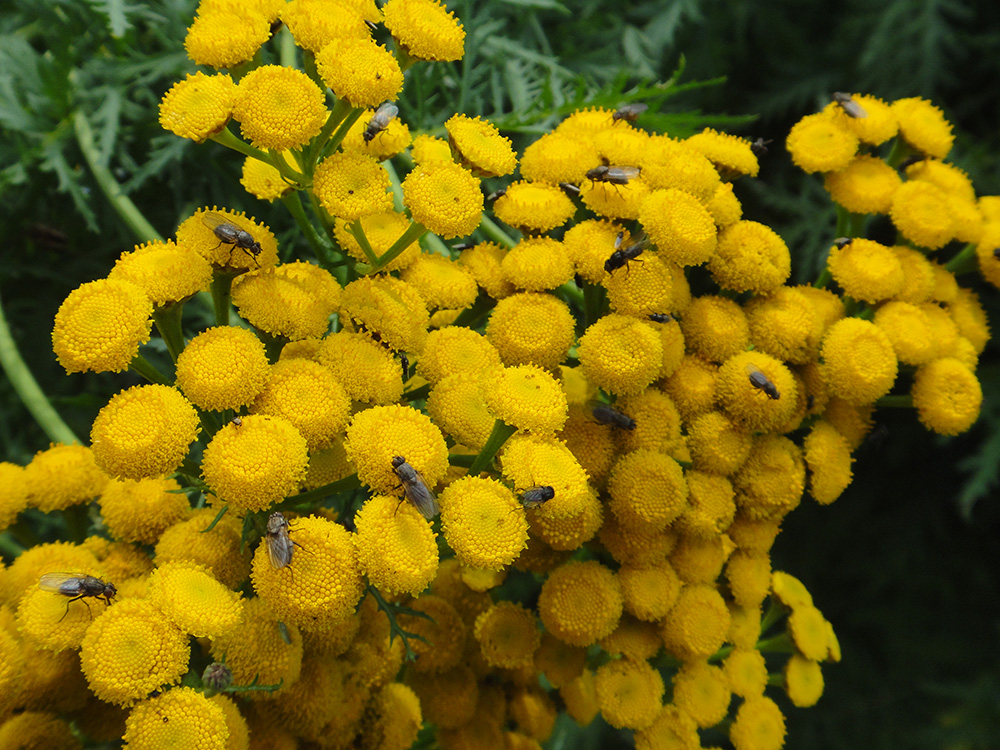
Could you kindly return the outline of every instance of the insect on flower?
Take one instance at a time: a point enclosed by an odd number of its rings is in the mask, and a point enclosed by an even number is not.
[[[638,177],[642,168],[629,166],[615,166],[601,165],[587,171],[585,176],[593,182],[606,182],[615,185],[627,185],[631,179]]]
[[[227,263],[231,262],[233,252],[237,247],[243,250],[252,257],[255,263],[259,267],[258,257],[263,250],[259,243],[255,240],[251,234],[232,222],[230,218],[215,212],[208,212],[202,215],[202,222],[211,229],[220,243],[217,247],[226,244],[232,245]]]
[[[848,237],[839,237],[833,240],[833,244],[839,249],[841,249],[851,244],[854,238]]]
[[[241,427],[243,423],[242,418],[237,416],[238,417],[234,417],[231,421],[231,424],[236,427]]]
[[[622,412],[607,404],[594,401],[591,405],[591,411],[595,420],[601,424],[609,425],[621,429],[629,431],[635,429],[636,425],[635,421],[630,417]]]
[[[579,186],[569,182],[560,182],[559,187],[570,197],[576,197],[580,195],[580,190]]]
[[[752,386],[764,392],[767,396],[773,400],[779,399],[780,395],[776,386],[759,367],[749,363],[746,368]]]
[[[768,155],[768,150],[767,146],[772,143],[773,139],[766,139],[759,137],[751,143],[751,149],[755,156],[759,158]]]
[[[856,102],[851,94],[842,92],[834,92],[832,96],[833,101],[840,105],[846,114],[852,118],[859,119],[867,117],[867,112],[861,105]]]
[[[403,488],[405,497],[426,519],[431,520],[438,514],[440,509],[434,494],[427,486],[420,473],[416,470],[401,456],[395,456],[391,462],[393,470],[399,479]]]
[[[553,486],[538,486],[527,489],[523,492],[519,498],[520,503],[526,510],[539,507],[552,499],[555,495]]]
[[[634,102],[621,107],[612,114],[612,118],[614,122],[621,120],[625,120],[629,122],[635,122],[639,115],[648,110],[648,105],[640,102]]]
[[[636,259],[647,246],[649,243],[648,237],[644,237],[638,241],[624,248],[616,249],[612,254],[605,262],[604,267],[607,273],[611,273],[620,268],[627,265],[628,262]]]
[[[648,316],[650,320],[660,323],[665,323],[670,322],[675,319],[670,314],[666,313],[653,313]]]
[[[93,576],[73,573],[52,572],[42,575],[39,581],[39,586],[42,590],[60,594],[67,597],[71,597],[66,606],[66,611],[59,621],[60,623],[68,613],[69,605],[74,601],[88,597],[104,597],[107,604],[110,605],[110,601],[117,593],[116,587],[110,583],[106,583]],[[84,602],[88,609],[90,612],[89,604]]]
[[[384,102],[376,110],[364,132],[363,137],[365,142],[369,143],[380,133],[385,130],[398,113],[398,107],[390,102]]]
[[[507,191],[507,188],[502,188],[492,192],[486,196],[486,200],[492,202],[505,195]]]

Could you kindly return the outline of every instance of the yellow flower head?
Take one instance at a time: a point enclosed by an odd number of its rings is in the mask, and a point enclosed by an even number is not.
[[[190,508],[187,496],[177,491],[181,488],[177,480],[165,478],[150,478],[138,481],[128,480],[112,480],[107,483],[99,499],[103,521],[112,537],[121,541],[154,544],[166,529],[186,517]]]
[[[644,200],[638,218],[652,241],[666,258],[682,266],[701,265],[711,258],[717,247],[717,234],[714,219],[703,203],[690,194],[678,189],[667,189],[654,191]]]
[[[478,180],[467,170],[452,161],[432,161],[416,167],[403,181],[404,204],[410,211],[414,220],[444,239],[465,236],[472,233],[479,224],[483,208],[483,197]],[[398,3],[411,0],[391,0]]]
[[[597,699],[602,715],[608,723],[619,729],[643,730],[649,727],[659,714],[662,704],[664,685],[661,675],[646,662],[624,659],[606,663],[598,669],[595,675],[595,686]]]
[[[917,97],[895,100],[889,105],[899,121],[899,131],[905,141],[915,149],[931,157],[943,159],[950,151],[954,138],[951,125],[945,118],[943,112],[928,101]]]
[[[369,156],[355,152],[338,152],[323,160],[316,168],[313,179],[313,192],[327,211],[333,216],[346,221],[354,221],[364,217],[392,210],[392,196],[387,192],[390,186],[390,179],[384,167]]]
[[[429,318],[427,308],[428,296],[425,289],[408,276],[406,282],[386,275],[360,278],[345,286],[340,305],[341,320],[350,320],[354,326],[365,331],[391,350],[398,351],[420,352],[424,348]],[[445,280],[432,279],[445,287],[444,281],[450,281],[452,287],[459,286],[464,279],[456,281],[452,277],[460,274],[448,273]],[[428,281],[427,277],[417,274],[418,279]],[[473,298],[476,286],[472,282]]]
[[[328,115],[322,91],[306,74],[296,69],[277,65],[265,65],[251,71],[239,82],[233,117],[241,124],[241,132],[256,148],[280,151],[303,146],[319,133]]]
[[[416,290],[428,309],[461,309],[469,306],[475,301],[478,289],[474,276],[454,261],[441,255],[433,255],[421,253],[402,271],[401,278]]]
[[[149,577],[149,601],[156,605],[166,618],[182,630],[194,636],[215,638],[232,634],[242,618],[243,604],[240,593],[231,590],[218,581],[201,565],[185,561],[163,563]]]
[[[409,593],[416,596],[425,589],[435,577],[438,567],[438,548],[433,531],[415,507],[392,496],[377,495],[365,502],[354,518],[357,531],[353,538],[359,569],[377,589],[388,594]]]
[[[0,728],[0,746],[14,748],[64,748],[68,750],[75,750],[83,747],[74,734],[69,722],[46,712],[38,711],[26,711],[22,710],[4,721]]]
[[[784,674],[785,689],[791,702],[797,707],[811,707],[817,703],[823,692],[824,682],[819,664],[798,654],[793,654],[785,665]]]
[[[713,585],[721,573],[723,566],[733,549],[732,541],[724,534],[706,538],[685,535],[681,536],[668,558],[678,575],[685,584],[700,584]],[[738,599],[738,592],[733,592],[734,597]]]
[[[728,475],[738,469],[749,453],[751,446],[750,433],[720,411],[709,411],[694,418],[687,426],[688,438],[687,443],[695,469],[715,474]]]
[[[929,182],[937,186],[950,195],[969,203],[976,203],[975,189],[967,173],[954,165],[934,159],[924,159],[906,167],[906,175],[908,180],[919,180]]]
[[[46,450],[38,452],[24,470],[21,482],[22,492],[26,491],[26,504],[45,512],[66,509],[72,505],[88,502],[101,493],[109,479],[98,467],[91,449],[77,444],[66,445],[56,444]],[[19,493],[15,484],[14,491],[15,498]]]
[[[617,269],[604,277],[603,284],[607,290],[610,306],[615,313],[643,317],[673,309],[675,305],[673,298],[674,279],[673,264],[658,253],[645,253],[634,266],[628,267],[624,271]]]
[[[813,605],[802,604],[794,608],[788,619],[787,624],[788,633],[796,647],[805,657],[818,661],[827,658],[829,640],[827,622],[820,611]]]
[[[344,428],[350,417],[350,400],[344,389],[328,369],[311,360],[296,358],[277,362],[271,368],[271,374],[267,386],[252,405],[251,413],[281,417],[289,421],[306,440],[310,453],[327,447]]]
[[[643,168],[643,178],[653,190],[674,188],[684,191],[705,202],[711,200],[721,183],[719,174],[708,158],[684,142],[673,140],[666,136],[654,136],[647,147],[649,154]]]
[[[976,293],[970,289],[962,287],[957,290],[955,298],[948,302],[948,314],[954,321],[961,336],[969,340],[977,354],[981,354],[990,338],[990,331],[987,317]]]
[[[858,150],[859,138],[849,130],[841,126],[834,114],[821,112],[804,117],[793,126],[786,141],[786,147],[797,167],[808,173],[837,171],[847,166]]]
[[[825,174],[824,185],[829,192],[833,200],[849,212],[861,214],[872,213],[888,213],[895,193],[902,183],[898,173],[881,159],[868,155],[857,155],[843,169]]]
[[[758,520],[778,520],[799,505],[805,486],[805,467],[800,448],[786,438],[775,435],[764,435],[756,438],[750,455],[738,471],[732,477],[737,507],[747,517]]]
[[[735,223],[742,218],[742,206],[734,193],[732,183],[720,183],[712,197],[704,204],[720,229]]]
[[[618,574],[623,592],[625,611],[642,621],[655,622],[663,619],[675,603],[683,584],[670,563],[665,560],[646,567],[624,565],[619,569]]]
[[[685,143],[707,157],[719,171],[730,179],[745,175],[752,177],[757,176],[759,169],[758,159],[751,148],[750,142],[743,138],[709,128],[686,139]]]
[[[67,296],[56,314],[52,335],[53,349],[61,365],[69,372],[120,372],[126,369],[139,350],[139,346],[149,340],[152,321],[153,304],[141,287],[126,280],[102,279],[81,285]]]
[[[402,214],[391,210],[387,210],[360,217],[361,227],[373,250],[377,256],[385,253],[405,231],[410,225],[410,221]],[[339,219],[334,226],[334,231],[337,242],[356,260],[367,263],[367,257],[354,237],[347,229],[348,222]],[[421,252],[419,244],[414,240],[404,251],[385,267],[386,271],[401,270],[411,263]]]
[[[539,672],[544,674],[549,683],[556,687],[562,687],[578,677],[582,674],[586,664],[586,650],[566,644],[547,631],[542,631],[540,645],[536,652],[534,662]]]
[[[236,85],[227,74],[209,76],[199,71],[193,74],[188,74],[185,80],[175,84],[163,96],[159,106],[159,122],[164,129],[199,143],[222,131],[231,118],[237,91]]]
[[[464,51],[465,30],[452,13],[448,12],[443,5],[435,0],[389,0],[382,9],[385,17],[384,23],[399,46],[413,59],[431,61],[451,61],[461,59]]]
[[[849,442],[828,422],[821,420],[815,424],[804,442],[804,457],[810,471],[810,492],[819,503],[824,505],[832,503],[846,489],[852,478],[851,465],[853,461]]]
[[[316,64],[322,79],[338,98],[349,103],[354,107],[378,107],[382,102],[395,100],[401,91],[404,77],[396,58],[384,47],[367,37],[336,40],[324,46],[316,56]],[[344,12],[338,8],[335,13]]]
[[[248,577],[251,551],[243,546],[241,539],[242,521],[229,512],[210,529],[219,511],[214,508],[205,508],[194,512],[187,518],[164,531],[156,544],[155,553],[157,562],[162,565],[172,561],[191,561],[206,566],[218,580],[231,589],[238,587]]]
[[[580,675],[561,687],[559,691],[560,697],[566,705],[567,714],[582,727],[588,726],[598,714],[600,708],[597,703],[593,672],[585,668]],[[653,750],[651,745],[643,750]],[[692,721],[692,733],[695,729]]]
[[[520,434],[512,437],[505,443],[502,458],[503,473],[518,493],[539,486],[552,486],[555,496],[544,504],[536,513],[552,518],[564,518],[577,515],[585,508],[590,492],[587,475],[571,451],[561,442],[552,437]]]
[[[325,631],[341,622],[354,611],[364,592],[364,585],[351,535],[344,527],[332,521],[312,516],[295,520],[294,541],[301,546],[290,565],[277,569],[271,564],[265,545],[260,545],[254,554],[251,578],[255,592],[269,605],[278,620],[292,623],[307,631]]]
[[[174,747],[196,748],[200,750],[225,750],[236,746],[228,744],[230,730],[227,725],[225,709],[218,703],[191,687],[178,687],[141,702],[132,710],[126,720],[124,738],[127,747],[136,750],[157,750],[161,748]]]
[[[709,260],[708,268],[716,282],[723,288],[739,292],[750,291],[757,293],[768,293],[784,283],[790,275],[791,265],[789,250],[784,241],[770,228],[757,222],[742,220],[720,231],[715,255]]]
[[[919,306],[906,302],[892,301],[881,305],[875,313],[874,322],[888,337],[900,362],[906,364],[919,366],[928,362],[937,356],[939,346],[934,336],[935,330],[928,313]]]
[[[579,509],[572,513],[556,516],[553,511],[544,506],[527,512],[530,523],[530,532],[533,539],[539,539],[554,550],[572,552],[580,548],[594,537],[603,525],[603,507],[598,498],[595,490],[588,488],[563,506],[570,505]]]
[[[596,561],[576,562],[567,563],[552,571],[542,586],[538,601],[538,611],[545,628],[561,641],[575,646],[588,647],[611,633],[617,626],[623,610],[623,597],[620,583],[613,572]]]
[[[731,699],[731,691],[725,674],[721,668],[700,660],[685,663],[673,677],[672,699],[674,704],[693,718],[700,728],[714,727],[726,717]]]
[[[20,512],[28,507],[28,482],[24,468],[19,465],[8,462],[0,462],[0,531],[6,529],[15,519]]]
[[[695,417],[712,409],[715,405],[718,374],[718,366],[697,355],[686,355],[665,382],[664,389],[670,396],[685,422],[691,422]]]
[[[229,68],[251,60],[270,36],[270,21],[265,15],[253,12],[237,12],[221,11],[196,16],[186,35],[184,45],[190,59],[200,65],[206,65],[216,68]]]
[[[890,213],[893,222],[902,235],[917,245],[933,250],[939,249],[953,239],[955,232],[947,195],[942,189],[929,182],[918,180],[914,180],[905,183],[898,188],[893,197]]]
[[[366,710],[374,715],[370,729],[362,730],[364,736],[374,736],[380,738],[381,747],[387,750],[403,750],[414,744],[423,725],[423,715],[421,709],[421,702],[411,689],[402,683],[394,682],[383,687],[377,695],[368,703]]]
[[[866,94],[851,94],[853,101],[866,112],[866,116],[859,118],[849,116],[838,103],[832,102],[824,109],[824,113],[833,115],[839,125],[855,134],[863,143],[875,146],[882,144],[897,134],[899,127],[897,116],[890,106],[880,99]]]
[[[652,188],[641,175],[631,179],[625,184],[618,184],[606,181],[595,181],[587,179],[580,185],[580,197],[586,207],[600,216],[621,219],[638,219],[643,203],[650,194]]]
[[[317,54],[331,43],[370,39],[371,32],[365,23],[366,19],[373,22],[381,20],[377,10],[366,13],[360,8],[338,0],[294,0],[282,5],[280,13],[282,22],[288,27],[298,46]]]
[[[614,313],[605,316],[589,327],[580,340],[578,350],[580,365],[588,378],[609,393],[620,395],[626,395],[638,393],[658,377],[662,362],[663,348],[659,333],[653,323]]]
[[[760,696],[749,698],[741,704],[729,729],[729,737],[736,750],[779,750],[783,747],[786,731],[784,718],[779,707],[769,698]]]
[[[524,665],[533,665],[534,656],[541,643],[541,634],[538,629],[535,614],[512,602],[503,601],[491,607],[476,618],[473,633],[482,651],[484,660],[491,666],[512,669]]]
[[[474,717],[479,696],[479,687],[475,673],[467,666],[462,664],[454,668],[440,673],[412,671],[407,677],[407,682],[419,696],[421,708],[426,721],[434,723],[443,730],[452,730],[469,725]]]
[[[520,162],[521,175],[525,180],[548,183],[554,185],[564,182],[578,185],[584,181],[586,172],[590,165],[598,163],[600,158],[596,148],[589,139],[560,132],[552,132],[544,134],[526,148]]]
[[[453,606],[444,599],[433,595],[425,595],[409,603],[411,608],[429,617],[420,617],[416,615],[397,615],[398,622],[407,631],[421,636],[421,640],[411,639],[411,646],[417,654],[417,659],[412,665],[417,672],[441,672],[455,667],[462,658],[466,642],[467,630],[460,616]]]
[[[467,269],[474,277],[481,288],[491,297],[496,300],[500,300],[514,293],[514,285],[507,280],[501,269],[502,260],[507,254],[507,249],[495,243],[489,242],[477,243],[474,247],[463,250],[458,260],[459,265]]]
[[[828,420],[848,441],[852,449],[859,447],[874,426],[874,404],[855,404],[839,397],[830,397],[823,413],[824,418]]]
[[[753,553],[737,549],[726,561],[725,577],[730,591],[736,604],[747,608],[758,608],[768,594],[771,573],[770,558],[767,553]]]
[[[182,223],[177,229],[177,243],[179,247],[192,249],[211,263],[214,268],[240,271],[274,266],[278,262],[276,242],[274,236],[267,227],[240,213],[212,207],[214,210],[200,209]],[[251,250],[223,240],[216,234],[214,229],[218,221],[227,224],[250,235],[256,246]]]
[[[109,606],[103,596],[85,598],[75,602],[46,588],[35,585],[20,599],[16,612],[17,628],[31,647],[52,651],[61,651],[67,649],[78,649],[88,628],[94,620],[95,614],[100,615]],[[78,574],[94,575],[106,583],[111,579],[92,564],[85,570],[74,570]]]
[[[242,418],[241,426],[229,423],[216,433],[205,449],[202,464],[202,473],[213,494],[220,500],[241,511],[260,511],[296,492],[306,473],[308,458],[306,441],[291,423],[282,417],[255,415]]]
[[[452,152],[457,160],[477,177],[494,177],[511,174],[517,166],[517,160],[509,139],[502,136],[493,124],[478,117],[472,118],[462,114],[455,114],[445,124]]]
[[[662,633],[666,647],[670,653],[685,660],[708,657],[716,652],[725,640],[730,625],[730,615],[723,599],[712,585],[688,585],[683,588],[675,605],[664,620]]]
[[[374,158],[380,162],[402,153],[413,142],[409,127],[399,117],[393,116],[389,123],[380,129],[378,123],[375,124],[377,131],[369,140],[366,134],[368,129],[375,117],[376,112],[372,111],[371,116],[365,115],[358,119],[345,136],[340,147],[345,151],[356,151]]]
[[[239,409],[251,403],[266,387],[271,373],[264,346],[252,331],[240,327],[220,326],[207,329],[196,336],[181,353],[177,360],[177,383],[188,399],[198,407],[207,410]]]
[[[899,259],[893,249],[870,240],[857,238],[845,246],[831,248],[828,260],[828,267],[837,283],[844,289],[845,293],[855,298],[872,303],[890,298],[899,293],[903,286],[905,278]]]
[[[734,519],[736,509],[732,484],[725,476],[689,469],[685,474],[689,490],[687,510],[676,520],[675,528],[691,539],[707,540],[716,538],[730,527]],[[749,439],[745,440],[749,451]]]
[[[634,420],[636,426],[629,430],[618,430],[620,439],[619,443],[625,452],[643,448],[666,454],[671,454],[677,451],[682,443],[680,414],[669,396],[656,389],[648,389],[638,394],[621,398],[615,402],[615,407]]]
[[[737,303],[727,298],[713,295],[703,295],[692,301],[688,307],[680,324],[686,348],[691,352],[714,362],[721,362],[748,348],[750,341],[750,330],[745,312]]]
[[[669,456],[646,449],[640,449],[626,454],[620,458],[614,466],[608,483],[608,491],[611,497],[609,506],[623,526],[654,531],[664,529],[683,512],[687,504],[688,488],[680,465]]]
[[[529,292],[511,295],[497,303],[486,326],[486,337],[499,353],[504,363],[508,365],[533,364],[548,368],[555,368],[564,360],[574,340],[574,320],[566,303],[553,295]]]
[[[982,400],[982,388],[973,371],[955,358],[940,358],[918,368],[911,393],[920,420],[927,428],[944,435],[957,435],[969,429],[979,416]]]
[[[622,231],[622,226],[610,221],[589,219],[575,223],[564,235],[563,243],[578,273],[585,279],[594,283],[600,283],[606,278],[605,263],[612,254],[617,235]],[[626,240],[623,236],[623,247]]]
[[[196,409],[175,388],[163,385],[146,385],[133,387],[114,396],[100,412],[94,421],[91,432],[91,441],[97,465],[108,475],[138,480],[149,477],[157,477],[173,472],[185,457],[200,428]]]
[[[763,654],[753,648],[751,643],[750,647],[736,647],[722,663],[722,667],[729,687],[733,693],[746,699],[763,695],[768,679],[768,673]]]
[[[262,200],[272,202],[290,193],[294,188],[293,184],[286,180],[278,170],[270,164],[249,156],[244,161],[240,183],[248,193]],[[282,152],[281,157],[285,162],[289,164],[290,152]]]
[[[657,626],[649,622],[643,622],[627,614],[621,618],[618,626],[612,634],[604,638],[599,642],[602,649],[609,654],[615,656],[621,656],[630,661],[645,661],[653,658],[662,649],[662,640]]]
[[[772,592],[782,603],[794,611],[801,607],[813,607],[813,596],[798,579],[788,573],[775,570],[772,574]]]
[[[488,408],[493,415],[507,424],[522,430],[544,433],[553,433],[559,430],[565,422],[567,414],[566,396],[559,383],[551,374],[537,366],[528,364],[498,369],[486,374],[481,381],[482,394]]]
[[[501,263],[501,267],[504,277],[519,289],[536,292],[554,289],[573,278],[573,267],[563,243],[548,237],[530,237],[522,240],[505,255]]]
[[[557,436],[566,443],[572,453],[595,483],[603,485],[607,477],[618,449],[612,434],[612,427],[595,422],[589,410],[580,405],[570,406],[567,422]]]
[[[341,332],[325,337],[318,353],[320,363],[331,369],[338,381],[353,400],[383,404],[397,401],[403,392],[400,366],[392,354],[366,334]]]
[[[790,363],[803,364],[816,360],[824,327],[824,323],[811,299],[802,289],[782,286],[769,295],[756,297],[748,302],[745,307],[752,343],[756,349]]]
[[[835,395],[856,404],[872,403],[889,392],[897,376],[898,362],[890,340],[882,330],[873,323],[856,318],[844,318],[829,328],[823,341],[821,353],[824,361],[823,370],[830,392]]]
[[[128,281],[139,286],[156,306],[183,301],[198,292],[208,290],[212,275],[211,268],[206,260],[189,249],[179,247],[172,242],[152,242],[137,246],[133,252],[123,253],[108,276],[109,279]]]
[[[347,458],[343,443],[343,435],[336,438],[328,447],[322,450],[310,453],[308,472],[303,484],[306,489],[313,489],[347,477],[355,473],[354,467]]]
[[[496,217],[507,224],[527,233],[538,233],[547,232],[566,223],[575,213],[575,205],[559,187],[544,183],[535,183],[520,181],[512,184],[506,188],[506,193],[495,201],[493,208]]]
[[[134,704],[165,684],[176,684],[188,668],[190,649],[187,635],[164,616],[153,603],[144,599],[123,599],[96,618],[83,639],[80,655],[82,669],[92,692],[103,701],[126,706]]]
[[[392,405],[374,407],[357,413],[347,430],[346,449],[349,459],[355,463],[360,481],[377,493],[398,494],[400,481],[393,468],[392,459],[400,455],[421,475],[428,488],[432,489],[444,476],[448,467],[448,450],[440,430],[426,415],[409,406]]]
[[[320,337],[327,331],[331,314],[337,309],[340,296],[340,288],[329,272],[310,263],[298,261],[243,276],[235,281],[232,288],[233,301],[243,318],[257,328],[273,336],[280,336],[292,340]]]
[[[446,140],[425,134],[420,134],[413,139],[411,154],[416,164],[423,164],[432,161],[452,161],[450,146]]]
[[[502,366],[500,356],[494,346],[482,335],[471,329],[460,326],[447,326],[430,332],[427,336],[426,343],[417,366],[418,374],[433,385],[449,376],[461,373],[473,375],[479,375],[485,372]]]
[[[528,526],[517,499],[511,491],[496,480],[468,476],[451,483],[442,494],[442,520],[445,539],[463,564],[497,571],[511,564],[525,547],[528,537]]]

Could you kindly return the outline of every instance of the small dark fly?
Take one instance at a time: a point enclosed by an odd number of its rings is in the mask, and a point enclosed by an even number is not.
[[[840,105],[844,112],[852,118],[859,119],[867,117],[867,111],[855,100],[851,94],[842,92],[834,92],[832,96],[833,101]]]
[[[234,417],[231,421],[231,424],[236,427],[241,427],[243,423],[241,417],[236,416],[238,417]]]
[[[519,498],[520,503],[526,510],[539,507],[555,497],[554,487],[545,485],[547,486],[538,486],[527,489],[523,492]]]
[[[42,575],[39,581],[39,586],[42,590],[60,594],[67,597],[71,597],[67,603],[66,610],[60,621],[68,614],[69,604],[74,601],[90,597],[98,598],[103,597],[109,606],[112,597],[116,596],[117,592],[116,588],[113,584],[104,582],[94,576],[70,573],[53,572]],[[88,611],[90,611],[89,604],[85,601]]]
[[[772,143],[772,139],[766,139],[759,137],[754,141],[752,142],[751,147],[752,152],[759,158],[768,155],[768,150],[767,146]]]
[[[837,247],[838,249],[842,249],[852,243],[853,238],[849,237],[839,237],[833,240],[833,245]]]
[[[606,261],[604,265],[606,272],[611,273],[620,268],[627,265],[628,262],[637,258],[647,246],[649,242],[648,238],[644,238],[624,248],[615,250]]]
[[[615,185],[627,185],[631,179],[638,177],[641,171],[640,167],[622,166],[612,166],[602,165],[591,169],[586,172],[586,177],[594,182],[606,182]]]
[[[409,379],[409,361],[407,355],[404,353],[400,352],[399,356],[402,369],[402,379],[404,383]]]
[[[635,122],[638,117],[644,112],[648,110],[648,105],[638,102],[634,102],[621,107],[612,114],[613,121],[625,120],[629,122]]]
[[[559,187],[570,197],[576,197],[580,194],[580,190],[579,186],[569,182],[560,182]]]
[[[496,200],[506,194],[507,190],[506,188],[502,188],[487,195],[486,200],[491,202]]]
[[[202,222],[209,227],[220,241],[220,246],[226,244],[232,245],[227,263],[231,262],[233,252],[237,247],[243,250],[252,257],[259,268],[258,256],[262,253],[262,248],[252,235],[232,222],[227,216],[214,212],[202,213]]]
[[[993,254],[996,259],[1000,260],[1000,247],[994,249]]]
[[[780,398],[779,392],[775,384],[756,365],[748,364],[746,368],[752,386],[764,392],[771,400],[776,400]]]
[[[474,243],[466,242],[462,242],[451,245],[451,249],[458,251],[462,251],[470,249],[475,246]]]
[[[593,402],[591,408],[592,415],[597,422],[629,431],[635,429],[636,423],[632,418],[611,406],[600,402]]]
[[[653,313],[649,315],[649,319],[655,322],[662,323],[667,323],[673,321],[674,319],[670,314],[666,313]]]
[[[391,461],[393,470],[401,482],[406,499],[427,519],[431,520],[438,514],[440,509],[435,496],[426,484],[419,472],[412,467],[403,456],[395,456]]]
[[[268,519],[266,529],[265,541],[270,563],[274,569],[280,569],[289,565],[292,560],[293,550],[296,545],[289,536],[289,523],[281,512],[273,512]]]
[[[364,132],[363,137],[366,143],[370,143],[378,134],[385,130],[398,113],[398,107],[390,102],[383,102],[378,108],[372,117]]]

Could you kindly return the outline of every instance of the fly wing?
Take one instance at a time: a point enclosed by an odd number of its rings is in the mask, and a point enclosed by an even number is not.
[[[215,229],[223,224],[234,224],[231,220],[223,215],[216,212],[207,212],[201,215],[201,218],[204,224],[214,231]]]
[[[275,569],[280,569],[290,564],[292,555],[292,546],[290,542],[286,544],[287,536],[281,535],[269,535],[265,538],[270,564]]]
[[[85,575],[78,573],[50,572],[41,576],[39,582],[39,586],[42,590],[69,596],[73,596],[80,593]]]
[[[428,487],[419,473],[414,469],[416,477],[416,481],[405,483],[404,488],[405,496],[427,520],[432,520],[441,510],[434,494]]]

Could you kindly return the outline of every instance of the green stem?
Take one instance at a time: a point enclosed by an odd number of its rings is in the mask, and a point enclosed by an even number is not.
[[[266,152],[251,145],[239,138],[229,130],[228,124],[222,131],[210,137],[213,141],[229,148],[249,157],[254,158],[267,164],[271,165],[271,162]]]
[[[137,353],[129,365],[129,369],[153,384],[172,385],[172,381],[168,378],[140,354]]]
[[[379,264],[379,260],[364,231],[360,219],[357,219],[348,223],[346,227],[349,233],[355,238],[369,262],[369,264],[374,271]]]
[[[360,488],[361,484],[356,473],[344,478],[296,495],[288,497],[281,505],[285,507],[300,507],[339,493]]]
[[[497,418],[490,436],[469,470],[469,476],[478,476],[490,463],[498,451],[511,436],[517,432],[517,428],[506,424]]]
[[[876,408],[913,408],[913,401],[911,393],[901,395],[889,395],[879,398],[875,403]]]
[[[296,192],[282,196],[281,200],[295,221],[300,230],[305,236],[321,265],[326,268],[335,262],[330,246],[320,236],[307,217],[300,194]]]
[[[10,382],[22,402],[52,442],[67,444],[80,443],[79,439],[60,417],[34,378],[30,370],[22,358],[10,332],[3,307],[0,301],[0,363]]]
[[[481,217],[480,227],[489,238],[494,241],[509,248],[514,247],[518,242],[509,235],[484,213]]]
[[[452,324],[454,326],[474,327],[495,305],[495,301],[484,293],[480,292],[475,302],[461,312]]]
[[[915,152],[902,137],[897,136],[890,150],[889,154],[885,160],[888,165],[893,168],[897,168],[899,164],[911,154]]]
[[[789,612],[789,609],[775,597],[773,595],[770,600],[768,609],[762,617],[760,631],[762,633],[766,633],[772,625]]]
[[[346,101],[340,101],[335,107],[333,112],[331,118],[335,116],[343,105],[349,109],[333,136],[324,144],[321,156],[327,154],[332,153],[343,141],[350,129],[359,118],[365,109],[361,108],[353,109]]]
[[[64,509],[63,514],[67,529],[67,533],[70,542],[81,543],[86,539],[90,523],[88,512],[89,504],[76,504]]]
[[[234,275],[215,270],[213,274],[213,278],[210,289],[213,302],[214,315],[217,326],[229,326],[231,303],[231,289]]]
[[[306,168],[311,174],[315,167],[321,154],[340,124],[344,121],[353,108],[346,100],[341,99],[337,101],[320,132],[307,148],[305,155]]]
[[[400,180],[397,172],[391,160],[387,159],[382,163],[390,178],[390,182],[394,205],[394,210],[401,213],[404,207],[403,198],[403,193]]]
[[[477,457],[477,456],[461,454],[457,455],[449,455],[448,461],[450,465],[460,467],[471,468]]]
[[[11,560],[19,556],[26,548],[17,542],[13,535],[5,532],[0,534],[0,557],[6,558]]]
[[[181,322],[183,307],[183,302],[178,302],[165,305],[154,309],[152,317],[158,331],[166,346],[167,350],[173,361],[177,361],[179,355],[183,350],[186,344],[182,331]]]
[[[421,224],[411,220],[410,226],[404,232],[385,253],[378,257],[376,264],[376,271],[383,269],[395,259],[414,242],[417,242],[428,230]]]
[[[256,331],[258,337],[265,346],[265,352],[269,362],[273,364],[280,358],[281,351],[288,342],[289,344],[289,339],[283,336],[276,336],[258,329]]]
[[[975,244],[969,243],[945,265],[945,269],[956,275],[960,275],[978,270],[978,259]]]
[[[768,652],[773,653],[796,653],[797,650],[790,636],[787,632],[783,632],[770,638],[759,640],[755,648],[762,653]]]
[[[606,293],[606,288],[602,285],[584,281],[583,290],[583,299],[584,327],[587,328],[598,320],[604,312],[607,298]]]

